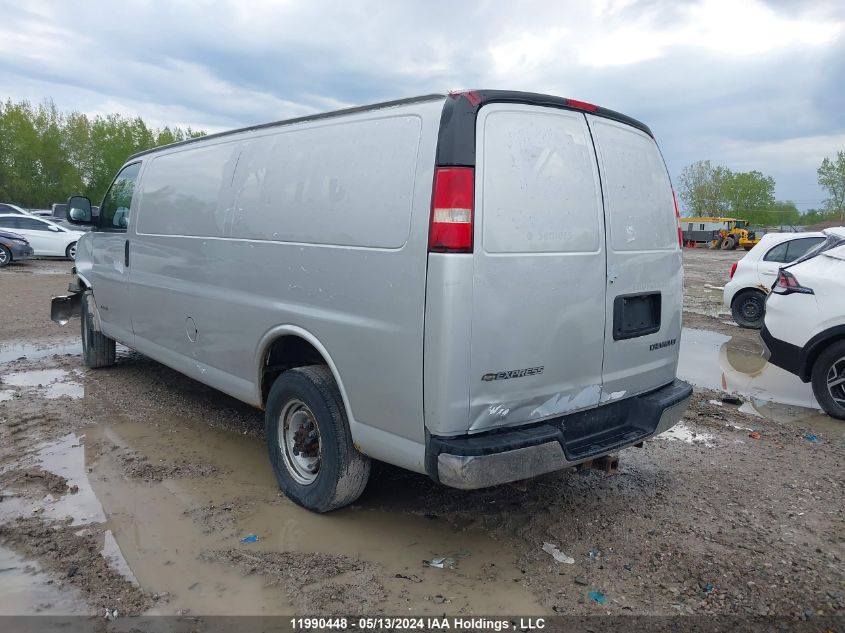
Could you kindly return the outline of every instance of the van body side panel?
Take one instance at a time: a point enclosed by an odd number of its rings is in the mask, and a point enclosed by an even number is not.
[[[254,400],[261,401],[258,360],[268,351],[257,346],[266,333],[281,325],[297,326],[317,339],[331,357],[345,388],[353,438],[363,452],[389,456],[389,446],[367,446],[395,434],[418,446],[420,463],[424,449],[423,396],[423,333],[428,225],[435,148],[442,101],[421,103],[250,133],[242,136],[243,148],[233,179],[234,196],[233,219],[216,281],[224,290],[215,308],[224,329],[226,372],[255,385]],[[362,426],[374,427],[385,433],[362,433]]]
[[[228,393],[242,394],[245,386],[229,378],[227,359],[230,349],[239,343],[229,340],[224,317],[217,309],[227,292],[219,283],[221,271],[225,268],[232,245],[221,239],[231,209],[232,197],[231,180],[240,150],[240,142],[229,140],[186,148],[151,157],[140,182],[141,197],[135,236],[131,243],[130,292],[138,350]]]
[[[604,227],[598,171],[589,130],[583,113],[555,108],[495,103],[479,109],[476,132],[476,195],[469,432],[533,422],[598,405],[601,396],[603,347],[605,328],[605,276]]]
[[[146,160],[164,160],[178,153],[189,161],[223,142],[232,147],[231,155],[195,169],[185,165],[179,179],[165,177],[144,184],[147,203],[172,200],[170,214],[188,207],[197,230],[170,222],[166,214],[141,215],[139,245],[133,245],[133,268],[138,267],[138,308],[146,322],[138,350],[207,384],[260,407],[262,401],[260,378],[269,332],[285,325],[308,332],[328,353],[344,386],[353,438],[363,452],[421,471],[424,452],[423,391],[423,334],[428,227],[434,160],[442,99],[235,134],[207,143],[197,142],[156,153]],[[195,176],[215,179],[193,195],[189,187]],[[391,438],[402,443],[401,456],[391,461]],[[189,339],[195,325],[196,343]]]
[[[682,255],[679,246],[671,185],[666,168],[655,141],[645,133],[626,124],[588,115],[599,162],[607,227],[607,324],[605,335],[602,400],[606,401],[636,395],[668,384],[675,380],[680,339],[683,284]],[[659,323],[641,335],[620,334],[618,327],[636,327],[652,318]],[[656,309],[659,300],[659,316],[638,312],[644,300]],[[635,311],[625,317],[619,316],[623,309]]]

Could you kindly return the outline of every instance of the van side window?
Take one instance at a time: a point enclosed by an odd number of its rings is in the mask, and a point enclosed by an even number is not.
[[[806,254],[809,249],[817,245],[825,239],[822,237],[814,237],[810,238],[802,238],[789,241],[787,251],[787,261],[791,262],[796,260]]]
[[[233,174],[241,149],[241,143],[227,142],[176,151],[155,157],[146,167],[144,180],[140,185],[143,197],[136,220],[136,232],[143,234],[221,237],[227,235],[226,222],[231,210],[227,202]]]
[[[787,257],[788,242],[784,242],[772,248],[768,251],[764,257],[764,261],[769,261],[783,263],[790,261]]]
[[[104,197],[100,212],[100,229],[108,231],[125,232],[128,226],[132,199],[138,174],[142,163],[134,163],[122,168]]]

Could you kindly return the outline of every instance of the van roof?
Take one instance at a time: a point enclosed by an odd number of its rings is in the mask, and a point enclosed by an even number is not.
[[[580,110],[628,124],[653,137],[651,130],[641,122],[618,112],[576,100],[546,94],[499,90],[467,90],[444,94],[434,93],[426,95],[383,102],[250,126],[189,139],[153,148],[131,155],[127,161],[164,149],[256,130],[347,115],[374,110],[442,99],[446,99],[441,125],[437,156],[439,165],[473,165],[475,157],[475,117],[479,108],[489,103],[517,103]]]

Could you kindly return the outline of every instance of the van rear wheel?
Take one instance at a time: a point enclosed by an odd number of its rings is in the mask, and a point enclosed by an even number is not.
[[[268,398],[265,417],[266,438],[270,460],[280,488],[294,502],[314,512],[327,512],[354,502],[365,489],[370,473],[370,459],[358,451],[353,445],[344,407],[338,388],[328,367],[323,364],[291,369],[282,373],[272,385]]]
[[[114,340],[94,329],[94,316],[89,309],[89,297],[90,291],[86,291],[81,302],[81,332],[84,364],[91,368],[99,368],[111,366],[115,363],[116,353],[116,345]]]
[[[845,341],[840,341],[831,345],[819,355],[813,366],[812,375],[812,384],[814,395],[824,411],[830,416],[845,421]]]

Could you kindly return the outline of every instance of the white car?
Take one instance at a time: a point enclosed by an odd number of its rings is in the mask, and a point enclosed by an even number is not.
[[[76,252],[76,243],[85,232],[68,229],[49,220],[29,215],[13,214],[0,214],[0,229],[11,231],[26,238],[32,247],[36,256],[56,256],[74,259]]]
[[[775,281],[780,267],[796,260],[825,239],[822,232],[807,232],[805,233],[768,233],[740,260],[732,265],[729,282],[724,286],[724,305],[731,309],[734,320],[742,327],[760,329],[763,325],[766,297]]]
[[[768,351],[770,362],[796,375],[803,381],[812,383],[813,392],[820,406],[832,417],[845,420],[845,227],[825,229],[825,241],[796,262],[781,268],[766,304],[765,324],[761,334]]]

